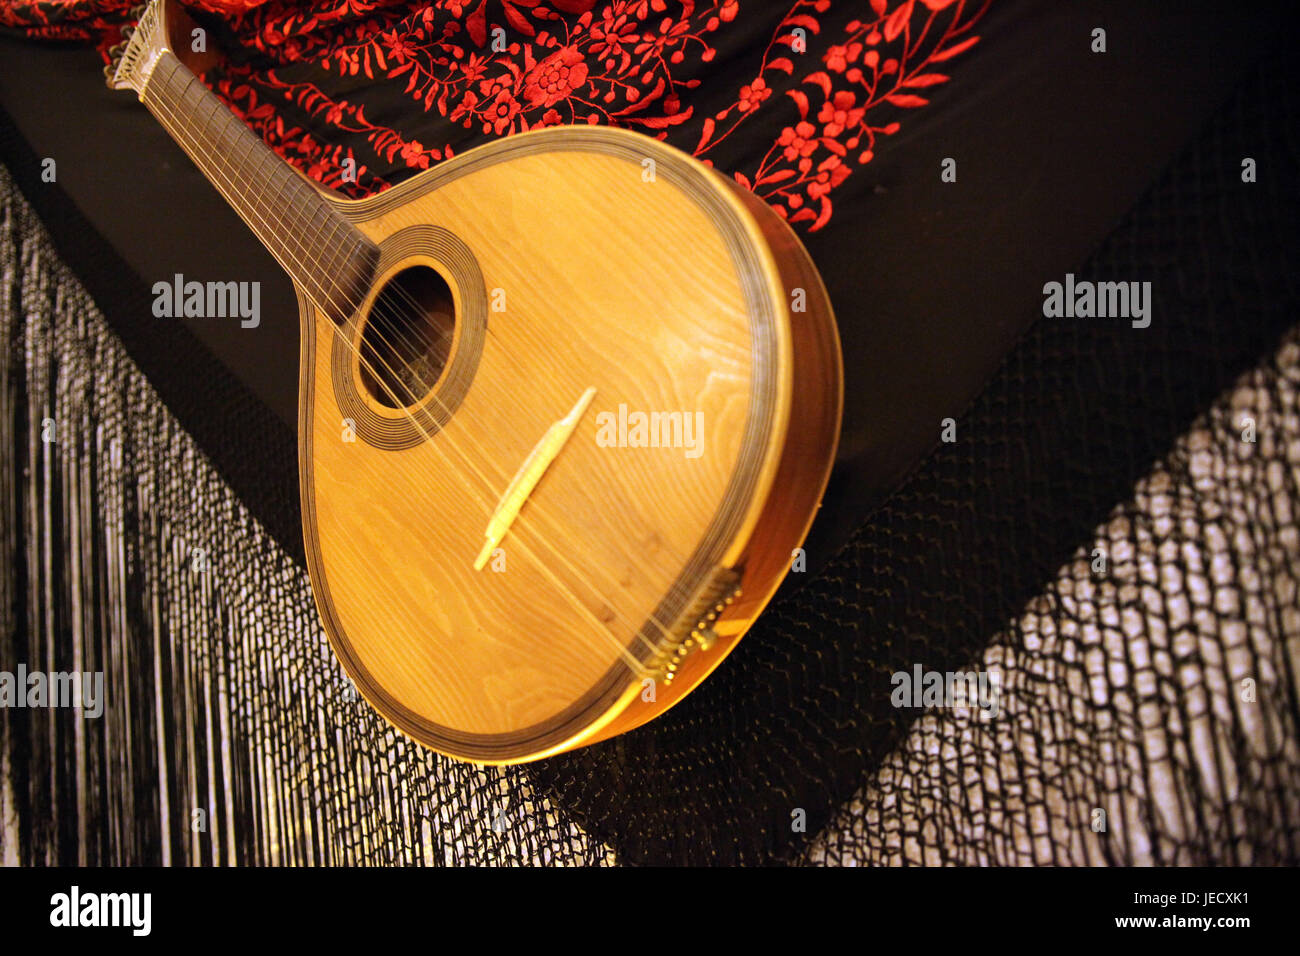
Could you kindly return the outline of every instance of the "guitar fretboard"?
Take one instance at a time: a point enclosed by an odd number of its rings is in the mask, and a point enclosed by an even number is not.
[[[174,54],[165,51],[151,74],[141,99],[314,303],[339,324],[351,316],[364,296],[377,258],[377,249],[320,192],[274,152],[215,96]]]

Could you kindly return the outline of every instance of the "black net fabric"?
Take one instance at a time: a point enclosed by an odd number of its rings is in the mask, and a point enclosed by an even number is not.
[[[814,580],[794,579],[723,668],[659,722],[604,744],[522,768],[479,769],[434,756],[399,737],[347,687],[317,621],[305,570],[255,522],[138,372],[6,176],[0,178],[0,287],[2,548],[0,660],[50,670],[104,670],[108,708],[95,720],[61,710],[0,709],[0,852],[7,863],[152,863],[1271,863],[1300,861],[1300,755],[1296,677],[1300,656],[1300,335],[1297,331],[1296,89],[1280,63],[1262,68],[1152,188],[1078,276],[1152,281],[1155,300],[1149,329],[1101,319],[1041,319],[954,428]],[[973,669],[999,678],[999,709],[894,707],[894,674]],[[1242,158],[1256,159],[1259,182],[1242,183]]]
[[[1271,863],[1300,861],[1300,753],[1297,749],[1300,409],[1297,405],[1297,178],[1300,174],[1294,78],[1277,62],[1258,72],[1160,179],[1082,270],[1079,279],[1152,281],[1154,319],[1146,330],[1115,319],[1043,319],[1030,331],[945,442],[903,483],[821,575],[777,600],[711,681],[649,730],[551,762],[536,772],[554,796],[631,862],[744,862]],[[990,722],[958,710],[928,714],[892,705],[892,674],[987,669],[1004,678],[1001,714]],[[1247,156],[1268,172],[1253,184],[1241,181]],[[1094,550],[1106,558],[1106,572],[1093,574]]]
[[[969,666],[1000,678],[994,707],[961,706],[927,711],[802,856],[816,862],[1011,864],[1280,864],[1294,861],[1300,816],[1300,763],[1294,694],[1300,635],[1300,553],[1295,511],[1300,473],[1300,329],[1293,329],[1269,360],[1242,376],[1140,480],[1129,498],[1109,511],[1039,593],[1028,600]]]

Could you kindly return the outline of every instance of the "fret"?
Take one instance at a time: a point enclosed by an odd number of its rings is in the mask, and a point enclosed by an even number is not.
[[[278,214],[284,235],[289,238],[309,256],[311,251],[304,239],[300,223],[305,208],[313,214],[324,207],[323,211],[328,216],[331,212],[287,164],[277,156],[271,154],[276,161],[266,177],[268,187],[264,192],[270,204],[279,210]]]
[[[206,116],[201,115],[204,105],[211,107],[210,101],[200,100],[191,117],[191,127],[195,132],[197,141],[204,151],[204,160],[216,170],[224,172],[221,168],[222,157],[219,148],[219,140],[213,133],[210,126],[213,114],[210,108]]]
[[[353,227],[337,216],[332,216],[328,221],[328,235],[323,238],[317,240],[317,249],[334,250],[340,228],[353,232]],[[326,267],[322,270],[327,284],[326,289],[328,299],[335,300],[343,289],[335,280],[336,269]]]
[[[318,203],[311,206],[311,211],[300,231],[299,242],[304,249],[313,259],[320,260],[327,249],[323,241],[323,237],[326,226],[336,217],[329,215],[330,210],[323,204]]]
[[[179,101],[185,116],[190,117],[198,105],[202,100],[204,89],[200,82],[191,72],[186,79],[184,88]]]
[[[255,181],[261,181],[265,179],[264,172],[268,163],[277,163],[284,162],[274,153],[268,149],[260,152],[254,162],[254,167],[253,174],[251,178]]]
[[[313,206],[308,213],[305,227],[297,229],[297,245],[304,250],[304,253],[315,261],[319,261],[319,255],[312,234],[314,221],[323,214],[319,206]]]
[[[221,103],[213,98],[204,98],[197,106],[198,111],[207,108],[207,113],[203,115],[196,115],[196,126],[203,131],[214,130],[218,124],[212,119],[221,111]],[[219,135],[214,135],[213,139],[219,139]],[[229,111],[224,111],[229,117]]]
[[[257,137],[249,136],[241,139],[239,143],[245,147],[244,152],[235,160],[233,153],[227,157],[233,168],[238,169],[245,168],[249,160],[249,157],[253,155],[261,141]],[[233,114],[228,114],[230,121],[241,122]]]
[[[253,137],[248,137],[240,140],[240,145],[244,146],[245,150],[244,152],[235,163],[238,167],[244,165],[252,154],[260,141]],[[231,113],[230,120],[239,121]]]
[[[327,297],[339,301],[344,308],[344,318],[351,309],[347,307],[346,282],[360,271],[354,259],[339,261],[335,240],[339,227],[339,217],[327,214],[331,211],[322,204],[318,203],[304,232],[302,244],[312,258],[321,262],[323,274],[330,277],[330,285],[334,287],[327,291]],[[335,280],[338,276],[345,280],[342,286]],[[320,215],[319,225],[313,221]]]
[[[330,220],[328,207],[323,204],[314,204],[302,240],[308,251],[314,253],[322,247],[321,238],[325,226]]]
[[[204,84],[195,76],[191,73],[187,79],[182,101],[190,111],[196,111],[203,100],[207,90]]]
[[[165,59],[159,62],[147,86],[159,89],[170,86],[173,78],[181,64],[174,58],[170,60]]]
[[[318,247],[328,250],[332,250],[337,239],[338,231],[343,225],[337,217],[332,217],[328,224],[329,232],[318,238]]]
[[[332,275],[349,276],[358,271],[358,264],[366,261],[365,251],[362,242],[349,236],[346,240],[336,244],[335,251],[331,254],[337,263],[331,271]]]

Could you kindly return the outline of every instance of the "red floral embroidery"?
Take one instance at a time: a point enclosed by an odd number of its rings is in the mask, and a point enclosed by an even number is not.
[[[524,78],[524,97],[528,107],[551,106],[570,97],[574,92],[585,87],[588,75],[588,69],[582,53],[572,47],[564,47],[533,67]]]
[[[869,122],[883,107],[918,108],[930,101],[909,91],[945,83],[949,76],[929,71],[933,65],[953,58],[979,41],[970,31],[990,4],[968,4],[962,0],[906,0],[891,7],[887,0],[871,0],[872,18],[849,20],[841,36],[820,55],[821,68],[804,74],[796,83],[795,55],[806,52],[809,35],[819,35],[831,0],[801,0],[790,9],[765,53],[756,78],[740,88],[736,102],[705,120],[694,154],[704,159],[748,120],[756,105],[756,93],[779,83],[797,113],[758,162],[732,171],[737,182],[756,192],[793,223],[808,223],[810,232],[822,228],[833,214],[831,192],[849,177],[854,166],[866,164],[873,158],[877,137],[897,133],[900,121]]]
[[[783,9],[753,0],[737,0],[389,0],[195,0],[193,9],[222,17],[230,34],[222,39],[245,50],[210,81],[217,92],[284,157],[324,184],[358,196],[375,192],[486,137],[565,123],[603,123],[634,129],[668,141],[727,172],[795,224],[814,232],[833,215],[833,191],[875,154],[879,139],[898,132],[902,111],[927,106],[930,89],[949,80],[935,67],[970,49],[980,39],[972,31],[992,0],[796,0]],[[106,52],[129,19],[130,0],[17,0],[0,7],[0,23],[38,36],[95,41]],[[749,62],[730,104],[701,114],[705,80],[721,46],[727,52],[727,74],[715,70],[708,81],[710,96]],[[380,111],[400,128],[366,118],[367,104],[390,86],[416,108]],[[758,56],[753,21],[770,22],[767,45]]]

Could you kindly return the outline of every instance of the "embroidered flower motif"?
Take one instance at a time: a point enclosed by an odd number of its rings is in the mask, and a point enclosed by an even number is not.
[[[818,144],[815,138],[816,128],[811,124],[805,121],[801,121],[794,127],[785,128],[778,139],[778,145],[785,147],[783,154],[787,161],[793,161],[810,156],[816,149]]]
[[[830,100],[823,104],[817,116],[819,122],[824,124],[824,135],[831,137],[838,137],[847,129],[857,125],[862,119],[866,111],[861,108],[854,108],[855,96],[851,91],[841,90],[835,92]]]
[[[488,108],[482,111],[485,118],[484,131],[502,135],[509,129],[520,109],[520,105],[510,91],[503,89],[493,97]]]
[[[584,86],[588,76],[588,69],[581,53],[572,47],[565,47],[543,60],[525,78],[524,93],[529,109],[541,106],[550,107],[566,98],[575,90]]]
[[[399,64],[404,63],[418,55],[418,48],[408,37],[399,36],[394,30],[381,35],[381,39],[388,56],[395,62]]]
[[[423,147],[418,141],[410,141],[403,146],[401,150],[401,155],[403,159],[408,165],[420,168],[429,168],[429,158]]]
[[[593,53],[597,58],[604,61],[607,70],[614,69],[617,58],[619,71],[626,70],[630,63],[630,49],[639,35],[636,21],[631,19],[626,10],[626,4],[621,2],[609,5],[603,10],[601,20],[592,24],[591,35],[594,42],[592,47]]]
[[[738,108],[742,113],[757,109],[771,94],[771,90],[767,86],[766,81],[761,77],[756,79],[750,84],[740,87]]]

